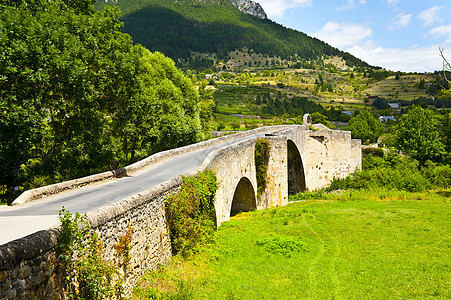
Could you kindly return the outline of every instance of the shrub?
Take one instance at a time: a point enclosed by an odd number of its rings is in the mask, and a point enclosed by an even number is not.
[[[166,202],[166,215],[171,237],[172,251],[175,255],[179,253],[185,257],[198,251],[197,247],[200,245],[210,241],[216,228],[216,215],[214,205],[215,194],[217,189],[216,177],[213,171],[209,170],[202,173],[200,172],[194,177],[183,177],[183,182],[181,188],[176,192],[169,196]]]
[[[287,257],[291,257],[294,253],[307,251],[307,244],[297,237],[278,235],[274,235],[272,236],[263,238],[256,241],[256,245],[261,246],[268,252],[274,254],[280,254]]]
[[[409,157],[404,157],[394,153],[391,153],[383,157],[369,155],[363,158],[362,162],[363,170],[355,172],[350,176],[342,179],[338,178],[334,179],[326,190],[328,192],[336,190],[361,189],[377,189],[384,188],[412,192],[421,192],[427,189],[442,188],[449,188],[451,185],[451,167],[447,165],[437,165],[431,162],[427,163],[425,167],[421,168],[418,161]]]
[[[362,153],[363,157],[371,156],[376,157],[382,157],[384,156],[384,152],[382,148],[367,147],[362,149]]]
[[[255,146],[255,162],[256,168],[257,190],[257,195],[261,195],[265,189],[267,180],[266,178],[270,152],[270,142],[266,139],[257,139]]]
[[[116,272],[116,268],[102,259],[103,246],[96,233],[92,231],[89,224],[84,217],[77,213],[74,216],[63,208],[59,213],[59,217],[61,224],[61,228],[56,249],[58,261],[58,272],[61,277],[63,291],[68,298],[73,299],[99,299],[108,298],[113,296],[114,290],[111,284],[113,276]]]

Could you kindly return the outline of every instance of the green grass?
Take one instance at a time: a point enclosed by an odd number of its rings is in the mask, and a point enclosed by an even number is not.
[[[303,201],[292,203],[285,207],[239,214],[230,221],[221,225],[216,235],[216,243],[200,254],[187,260],[175,258],[172,264],[162,271],[146,275],[131,299],[153,298],[192,299],[410,299],[449,299],[451,295],[451,242],[449,233],[451,229],[451,203],[446,193],[426,200],[357,200],[351,201],[327,200]]]

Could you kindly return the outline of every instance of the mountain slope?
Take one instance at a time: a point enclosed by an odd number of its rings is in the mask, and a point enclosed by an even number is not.
[[[301,60],[314,60],[327,56],[335,56],[342,57],[349,66],[368,66],[365,62],[347,53],[341,51],[315,38],[310,37],[301,32],[286,28],[268,19],[262,19],[246,14],[234,6],[230,0],[118,0],[113,3],[104,4],[103,0],[98,0],[95,8],[100,9],[105,5],[119,6],[123,14],[121,19],[124,23],[123,31],[130,34],[135,42],[143,45],[153,51],[160,51],[176,60],[189,58],[192,52],[209,53],[216,53],[220,58],[227,55],[229,51],[240,50],[244,48],[251,49],[255,52],[284,58],[297,57]]]

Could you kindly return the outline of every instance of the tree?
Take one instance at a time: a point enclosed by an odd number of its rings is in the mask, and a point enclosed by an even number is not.
[[[331,129],[335,128],[335,126],[328,121],[326,116],[323,115],[318,112],[314,112],[311,114],[312,124],[322,124]]]
[[[377,97],[373,102],[373,106],[377,108],[378,109],[385,109],[389,108],[388,101],[387,99],[381,97]]]
[[[442,131],[444,140],[446,144],[447,152],[447,153],[451,153],[451,112],[448,112],[445,116],[443,120],[441,131]]]
[[[141,46],[135,45],[129,36],[121,32],[121,25],[118,21],[119,9],[107,6],[103,11],[94,11],[91,0],[64,0],[42,1],[11,0],[11,5],[3,5],[0,17],[0,189],[6,189],[10,202],[16,195],[17,186],[22,190],[121,167],[153,153],[199,141],[202,137],[201,130],[200,109],[209,123],[211,103],[204,94],[205,105],[199,107],[201,99],[192,81],[176,68],[174,62],[160,53],[153,53]]]
[[[395,146],[400,150],[408,154],[419,161],[424,164],[428,160],[439,161],[445,153],[444,145],[438,129],[438,123],[430,111],[414,105],[407,113],[401,117],[399,122],[395,129]]]
[[[351,131],[352,137],[360,139],[365,143],[369,143],[376,142],[379,136],[384,132],[384,128],[380,121],[369,111],[363,110],[357,115],[349,120],[349,130]]]

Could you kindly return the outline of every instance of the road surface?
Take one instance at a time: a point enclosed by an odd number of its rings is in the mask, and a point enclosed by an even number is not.
[[[0,245],[4,244],[16,239],[21,238],[38,231],[49,228],[58,224],[58,212],[63,206],[72,213],[78,212],[82,214],[110,204],[145,190],[176,177],[187,173],[201,166],[207,156],[215,150],[252,138],[266,135],[261,133],[226,142],[204,149],[172,157],[151,165],[129,176],[91,185],[17,206],[0,206]]]

